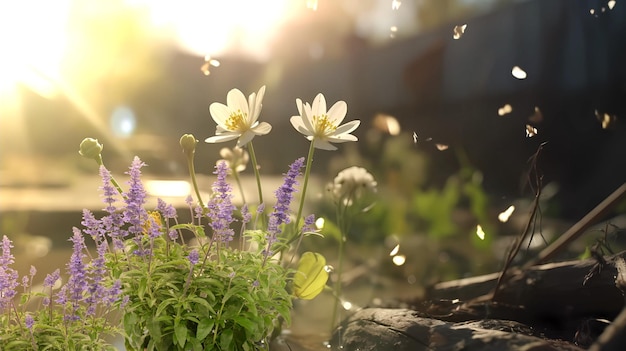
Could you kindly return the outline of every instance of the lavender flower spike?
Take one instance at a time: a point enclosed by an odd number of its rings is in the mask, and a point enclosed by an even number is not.
[[[273,211],[270,215],[269,222],[268,221],[267,249],[265,252],[266,257],[272,254],[271,251],[271,247],[277,240],[277,236],[280,232],[280,225],[290,223],[289,212],[290,203],[293,199],[293,193],[296,191],[295,186],[297,183],[296,179],[301,173],[300,171],[304,164],[305,159],[302,157],[294,161],[290,166],[289,171],[285,175],[283,184],[275,191],[277,201]]]
[[[18,280],[18,272],[9,266],[14,263],[14,257],[11,253],[11,249],[13,246],[10,239],[6,236],[3,236],[2,244],[1,248],[2,252],[0,255],[0,312],[10,306],[13,298],[16,294],[16,289],[19,285]]]
[[[232,241],[234,232],[230,227],[231,223],[234,221],[233,214],[235,207],[232,203],[232,187],[226,180],[229,168],[225,162],[219,162],[216,166],[216,171],[213,173],[217,175],[217,180],[214,182],[213,187],[214,194],[207,205],[208,211],[207,215],[211,220],[210,225],[214,232],[213,240],[224,243]]]
[[[288,223],[290,222],[289,213],[289,208],[290,204],[293,199],[293,193],[296,191],[295,186],[297,183],[296,178],[301,174],[300,170],[304,164],[304,158],[302,157],[294,161],[290,166],[289,171],[285,175],[283,184],[275,191],[277,201],[273,211],[270,216],[276,219],[272,221],[270,217],[270,224],[277,227],[268,227],[268,231],[273,234],[277,234],[279,225]]]
[[[143,230],[142,226],[148,215],[143,206],[146,200],[146,192],[141,181],[141,169],[145,164],[137,157],[135,157],[127,173],[130,175],[129,185],[129,189],[125,194],[125,199],[126,207],[123,214],[125,221],[130,224],[129,233],[139,237]]]
[[[57,296],[57,303],[62,304],[69,302],[73,308],[65,316],[65,320],[78,320],[76,313],[80,307],[80,303],[84,300],[84,294],[88,287],[86,268],[85,264],[83,260],[86,256],[83,252],[85,249],[84,237],[79,229],[73,228],[74,236],[70,239],[73,243],[73,252],[67,267],[67,269],[69,276],[67,283],[61,290]]]

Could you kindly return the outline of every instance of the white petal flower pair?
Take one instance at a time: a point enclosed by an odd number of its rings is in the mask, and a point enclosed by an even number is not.
[[[233,140],[238,138],[237,147],[242,147],[252,140],[257,135],[264,135],[269,133],[272,127],[269,123],[263,122],[259,122],[258,119],[262,106],[262,101],[265,90],[265,85],[259,89],[258,93],[252,93],[246,102],[244,94],[239,89],[233,89],[228,92],[227,97],[227,105],[219,103],[212,103],[209,108],[212,118],[217,124],[215,136],[207,138],[204,142],[211,143],[215,143]]]
[[[315,148],[327,150],[336,150],[337,148],[330,143],[341,143],[358,140],[356,136],[349,134],[353,131],[361,124],[359,120],[351,121],[341,126],[347,112],[347,104],[343,101],[338,101],[327,111],[325,97],[321,93],[316,96],[311,107],[308,103],[304,103],[299,99],[296,100],[297,107],[300,115],[291,117],[290,121],[294,128],[305,136],[308,140],[312,142]]]

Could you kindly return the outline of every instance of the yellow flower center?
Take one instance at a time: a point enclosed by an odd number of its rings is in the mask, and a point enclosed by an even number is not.
[[[328,119],[328,115],[322,115],[320,116],[313,116],[314,127],[315,129],[315,134],[320,135],[326,135],[333,132],[337,129],[337,126],[332,122]]]
[[[236,111],[237,112],[232,112],[230,116],[226,121],[225,124],[230,131],[240,131],[244,130],[247,126],[246,121],[247,114],[242,113],[241,109]]]

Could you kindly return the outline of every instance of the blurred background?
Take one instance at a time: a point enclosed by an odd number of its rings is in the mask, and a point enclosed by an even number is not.
[[[143,170],[149,180],[187,181],[187,165],[177,141],[183,133],[192,133],[201,141],[214,134],[215,125],[207,109],[211,102],[225,102],[228,90],[238,88],[247,95],[267,85],[260,119],[274,125],[270,135],[254,139],[262,174],[279,177],[295,158],[306,155],[308,142],[290,126],[289,118],[297,113],[295,98],[310,101],[321,91],[330,104],[343,99],[349,104],[347,120],[360,119],[359,143],[342,144],[336,152],[317,150],[314,171],[320,191],[341,169],[354,165],[366,167],[380,183],[377,204],[363,221],[356,221],[349,237],[355,243],[354,268],[377,266],[389,277],[392,267],[401,281],[414,286],[445,279],[498,270],[508,241],[498,244],[498,239],[520,233],[537,183],[528,183],[529,159],[544,145],[536,164],[542,178],[543,236],[549,241],[590,210],[626,180],[626,5],[623,1],[511,0],[187,0],[175,1],[133,0],[25,0],[0,5],[0,232],[16,241],[16,250],[27,256],[22,267],[64,256],[71,227],[80,225],[81,208],[101,209],[96,164],[77,155],[82,138],[95,137],[105,146],[103,154],[107,167],[121,178],[135,154],[150,166]],[[196,170],[207,189],[220,148],[234,145],[199,143],[196,154]],[[181,204],[188,188],[182,190],[156,189],[151,193]],[[334,213],[321,198],[309,206],[321,216]],[[400,242],[406,243],[401,265],[387,254]],[[380,249],[385,264],[367,262],[368,250]],[[498,215],[513,206],[511,221],[498,220]],[[331,225],[329,239],[316,245],[333,248]],[[624,203],[609,214],[614,217],[625,212]],[[475,235],[480,224],[485,236]]]

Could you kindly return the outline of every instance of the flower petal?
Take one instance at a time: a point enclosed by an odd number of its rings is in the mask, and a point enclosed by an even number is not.
[[[218,143],[228,141],[235,139],[239,137],[239,134],[221,134],[223,135],[219,135],[207,138],[205,140],[206,143]]]
[[[265,91],[266,86],[262,86],[259,90],[257,94],[253,97],[254,93],[250,95],[249,104],[250,111],[251,117],[251,123],[253,123],[257,120],[262,108],[262,102]]]
[[[330,121],[337,125],[341,124],[347,113],[347,105],[345,101],[337,101],[330,109],[327,114]]]
[[[262,122],[255,127],[251,128],[251,131],[256,135],[263,135],[267,134],[271,131],[272,127],[269,123],[265,122]]]
[[[326,114],[327,110],[326,109],[326,102],[325,98],[323,94],[319,93],[314,100],[312,106],[312,110],[311,119],[313,115],[314,116],[320,116]]]
[[[219,103],[215,102],[210,105],[209,109],[211,116],[216,123],[226,129],[225,122],[230,116],[230,109],[226,105]]]
[[[250,130],[248,130],[244,132],[239,138],[236,145],[238,147],[242,147],[244,146],[252,140],[255,136],[255,134]]]
[[[332,136],[337,136],[341,134],[347,134],[353,131],[357,128],[359,127],[361,121],[359,120],[355,120],[346,123],[338,127],[331,135]]]
[[[306,127],[305,122],[303,122],[307,119],[300,117],[302,116],[293,116],[289,119],[293,127],[300,133],[306,135],[312,135],[312,131]]]
[[[343,134],[340,136],[332,137],[332,136],[327,138],[328,141],[334,143],[342,143],[350,141],[358,141],[358,138],[355,136],[351,134]]]
[[[313,141],[313,145],[314,147],[320,149],[333,151],[338,149],[337,148],[325,140],[319,139],[314,139]]]
[[[245,97],[242,92],[238,89],[231,89],[227,95],[227,104],[229,108],[233,112],[237,112],[237,110],[241,110],[246,118],[249,118],[249,111],[247,101]]]

